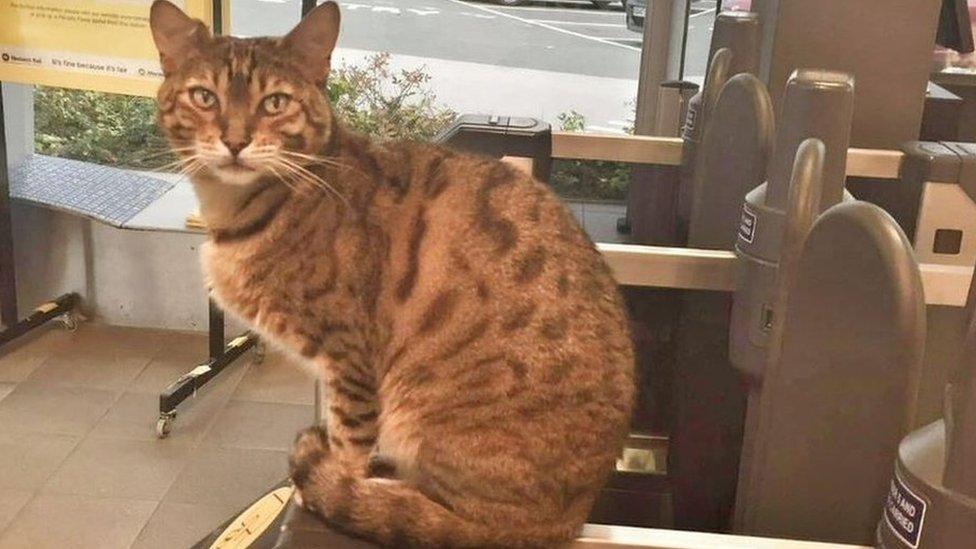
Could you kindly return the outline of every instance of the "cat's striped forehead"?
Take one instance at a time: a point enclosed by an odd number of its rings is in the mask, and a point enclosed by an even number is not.
[[[220,96],[235,100],[242,100],[249,94],[262,94],[271,91],[295,94],[301,75],[290,65],[288,56],[282,50],[279,38],[250,38],[246,39],[227,37],[222,37],[214,40],[210,48],[188,72],[185,80],[187,86],[203,85],[211,89]]]

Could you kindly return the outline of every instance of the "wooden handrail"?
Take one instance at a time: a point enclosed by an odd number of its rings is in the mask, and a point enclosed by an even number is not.
[[[707,549],[719,547],[729,549],[869,549],[861,546],[770,538],[766,538],[721,534],[594,524],[586,524],[578,540],[569,545],[569,549]]]
[[[553,132],[552,137],[552,158],[609,161],[642,164],[673,166],[680,165],[683,145],[681,138],[591,133]],[[903,152],[893,150],[852,148],[848,150],[847,165],[847,175],[854,177],[867,177],[889,179],[898,179]]]
[[[734,252],[695,249],[599,243],[597,247],[603,254],[611,268],[618,283],[624,285],[694,290],[733,291],[737,283],[739,262]],[[921,264],[920,269],[924,289],[926,304],[960,307],[965,305],[973,273],[973,267],[932,264]]]

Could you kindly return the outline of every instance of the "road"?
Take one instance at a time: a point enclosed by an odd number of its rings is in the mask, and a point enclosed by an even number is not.
[[[558,114],[574,110],[586,116],[588,130],[618,132],[632,124],[640,57],[640,34],[627,30],[622,7],[618,3],[609,10],[598,10],[588,0],[539,1],[523,7],[504,7],[493,3],[462,0],[339,0],[343,11],[343,28],[336,57],[338,63],[357,63],[372,52],[391,52],[394,66],[408,68],[425,67],[432,77],[430,84],[441,102],[460,112],[535,116],[554,123]],[[300,0],[235,0],[232,9],[232,33],[247,36],[283,34],[297,23],[300,15]],[[700,0],[694,3],[689,28],[686,76],[702,76],[714,12],[714,0]]]

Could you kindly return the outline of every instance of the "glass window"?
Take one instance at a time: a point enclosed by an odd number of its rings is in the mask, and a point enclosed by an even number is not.
[[[384,138],[431,138],[459,114],[486,114],[538,118],[551,124],[555,131],[633,134],[646,0],[575,0],[553,1],[515,0],[341,0],[343,26],[329,90],[340,116],[354,128]],[[159,169],[172,161],[155,129],[152,100],[91,92],[38,88],[36,98],[37,152],[126,167]],[[551,184],[569,203],[596,240],[627,241],[627,234],[616,231],[617,220],[623,217],[632,166],[617,163],[563,160],[555,161]],[[300,20],[301,0],[231,0],[229,32],[243,37],[284,34]],[[685,79],[699,80],[703,77],[717,0],[691,0],[685,49]],[[742,0],[726,0],[726,6],[741,8]]]
[[[624,1],[416,0],[342,0],[343,30],[335,56],[330,93],[341,117],[354,128],[382,137],[431,137],[459,114],[481,114],[537,118],[551,124],[554,130],[624,134],[633,132],[643,28]],[[623,202],[630,179],[630,167],[622,164],[565,160],[555,162],[551,183],[597,240],[619,241],[626,236],[616,232],[617,219],[624,215]],[[297,23],[301,7],[298,0],[233,0],[231,8],[232,34],[246,36],[281,34]]]
[[[718,0],[692,0],[689,7],[685,44],[685,52],[682,78],[701,85],[707,72],[707,61],[713,27],[716,13]],[[723,9],[727,9],[730,2],[726,0]]]

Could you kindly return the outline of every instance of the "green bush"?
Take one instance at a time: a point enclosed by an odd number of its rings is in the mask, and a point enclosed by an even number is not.
[[[631,179],[631,165],[615,162],[559,159],[553,162],[550,184],[556,193],[565,198],[607,200],[619,201],[626,198],[627,189]],[[558,118],[561,131],[579,132],[585,130],[586,122],[584,116],[575,111],[559,114]]]
[[[35,148],[38,153],[98,163],[142,169],[159,167],[172,160],[166,152],[167,146],[155,127],[155,102],[147,98],[38,86],[35,91]]]
[[[38,153],[134,169],[154,169],[170,165],[173,159],[155,125],[155,101],[147,98],[37,86],[35,93],[35,147]],[[381,53],[369,57],[363,66],[340,66],[333,71],[327,90],[339,117],[352,128],[382,139],[430,139],[456,117],[454,112],[436,102],[435,96],[427,87],[431,77],[422,69],[394,71],[390,69],[390,54]]]
[[[358,131],[383,139],[405,139],[426,140],[432,138],[456,118],[457,113],[436,102],[436,96],[427,86],[431,78],[422,68],[394,72],[390,67],[390,53],[379,53],[368,57],[364,65],[345,65],[335,69],[330,77],[328,92],[331,101],[339,118]]]
[[[35,92],[35,146],[38,153],[134,169],[156,169],[172,165],[173,158],[156,127],[154,99],[58,88],[38,87]],[[396,71],[390,68],[390,54],[380,53],[369,56],[362,65],[343,65],[334,69],[329,81],[327,92],[338,116],[352,128],[380,139],[430,139],[454,120],[457,113],[437,102],[429,87],[430,77],[422,68]],[[553,166],[551,185],[558,194],[567,198],[620,200],[625,199],[631,168],[628,164],[596,161],[557,160]],[[559,126],[564,131],[584,131],[586,119],[577,111],[559,114]]]

